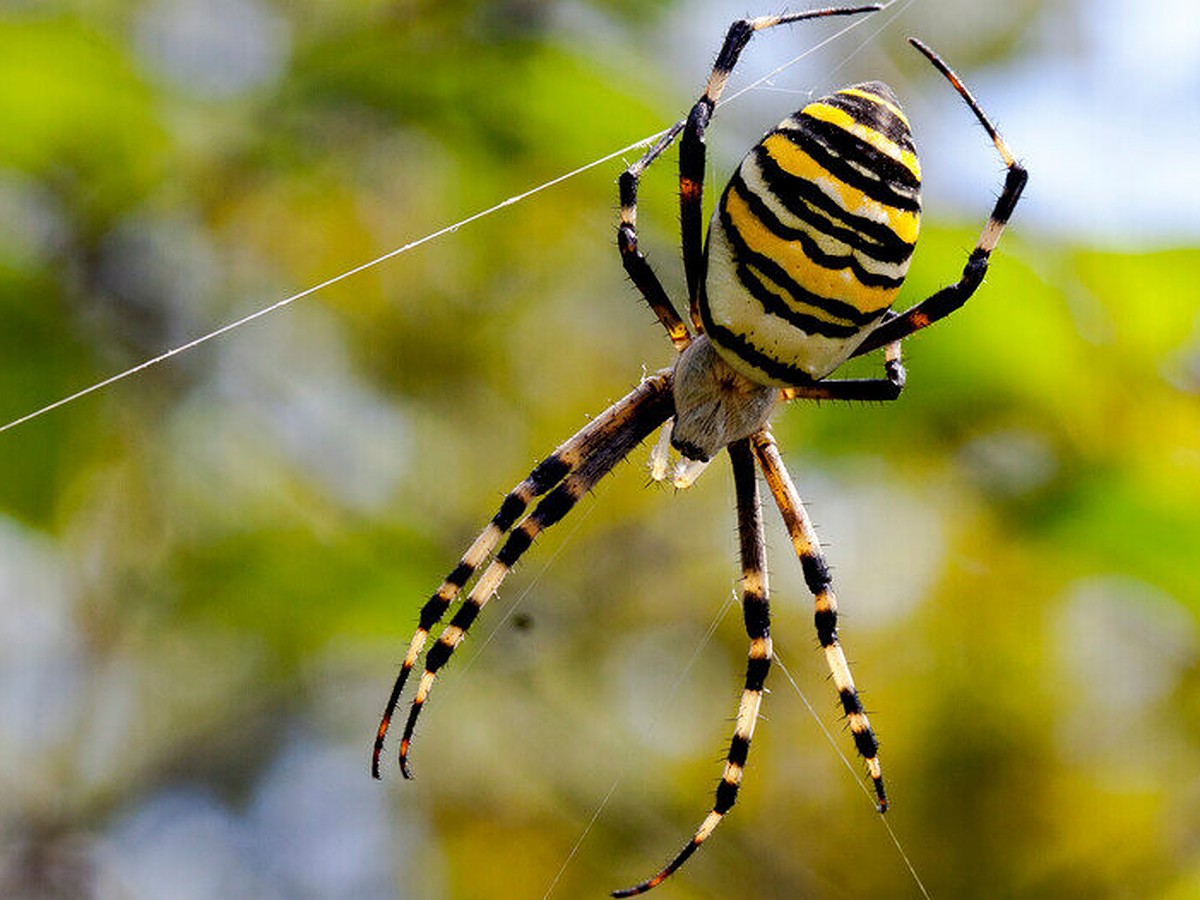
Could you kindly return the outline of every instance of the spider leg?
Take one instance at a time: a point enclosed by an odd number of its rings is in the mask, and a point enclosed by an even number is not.
[[[730,26],[703,93],[693,106],[687,118],[676,123],[619,177],[621,214],[618,230],[618,245],[626,271],[663,324],[676,348],[682,351],[690,342],[688,331],[657,277],[637,245],[636,220],[637,189],[642,173],[682,134],[679,163],[681,246],[689,299],[690,317],[697,332],[703,331],[697,304],[705,266],[702,242],[702,206],[706,156],[704,133],[732,71],[754,32],[779,25],[813,18],[876,11],[882,8],[878,3],[864,6],[813,10],[797,13],[738,20]]]
[[[832,8],[737,20],[730,25],[702,95],[693,106],[688,116],[681,140],[679,162],[681,235],[682,253],[692,321],[698,333],[703,331],[698,304],[704,273],[702,205],[706,158],[705,131],[729,78],[742,52],[755,32],[780,25],[809,19],[876,11],[882,8],[878,3],[864,6]]]
[[[743,616],[750,643],[744,688],[739,705],[734,732],[713,807],[692,838],[668,865],[651,878],[633,887],[612,892],[613,897],[628,897],[643,893],[659,884],[679,868],[711,834],[736,801],[761,703],[765,680],[771,664],[772,651],[762,512],[754,461],[749,439],[742,439],[728,446],[733,471],[737,501],[739,542],[742,567]]]
[[[874,787],[880,812],[886,811],[887,801],[878,754],[878,744],[860,700],[837,634],[837,604],[829,571],[819,547],[818,539],[769,429],[763,429],[751,438],[755,454],[779,509],[802,567],[806,583],[815,600],[815,623],[819,641],[825,655],[858,752],[865,759]]]
[[[1007,168],[1004,186],[975,247],[969,256],[958,282],[944,288],[902,313],[881,323],[854,352],[856,356],[901,339],[947,316],[962,306],[980,285],[987,271],[989,259],[1024,189],[1028,175],[1026,169],[1016,160],[997,130],[959,78],[934,51],[915,38],[910,38],[910,43],[926,56],[947,79],[968,105],[992,140]]]
[[[885,347],[885,379],[847,379],[825,380],[809,385],[784,388],[780,393],[783,400],[803,399],[863,401],[890,401],[898,399],[905,385],[906,374],[901,357],[901,341],[894,341]]]
[[[565,475],[577,466],[598,433],[603,433],[607,421],[601,416],[571,437],[535,467],[528,477],[507,494],[496,514],[464,554],[457,565],[421,609],[417,628],[412,638],[389,697],[377,731],[371,759],[371,771],[374,778],[380,778],[380,757],[396,706],[412,669],[425,647],[430,630],[441,620],[450,605],[475,573],[491,556],[499,542],[523,514],[533,499],[544,494],[560,482]]]
[[[637,190],[642,173],[673,141],[683,127],[682,119],[664,133],[638,161],[628,167],[619,178],[620,219],[618,225],[617,242],[623,265],[628,275],[663,325],[676,349],[681,352],[692,340],[686,326],[647,259],[638,247],[636,223],[637,213]]]
[[[575,447],[578,457],[573,467],[566,469],[529,514],[518,522],[440,636],[426,654],[423,673],[410,709],[400,743],[399,762],[404,777],[411,777],[407,760],[416,723],[439,670],[446,664],[480,612],[519,559],[540,533],[562,519],[582,496],[593,487],[674,411],[671,370],[663,370],[648,378],[563,445]],[[388,725],[400,688],[394,690],[377,738],[377,750]],[[429,629],[422,626],[415,637],[409,654],[419,655]],[[477,544],[487,536],[493,549],[504,532],[489,525]],[[448,604],[435,595],[438,602],[430,616],[440,619]],[[520,511],[506,499],[515,520],[529,501],[521,501]],[[402,667],[398,685],[408,676]],[[484,555],[474,567],[483,564]],[[413,666],[405,657],[408,670]]]

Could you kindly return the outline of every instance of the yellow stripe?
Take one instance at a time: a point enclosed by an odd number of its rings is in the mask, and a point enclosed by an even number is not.
[[[739,705],[734,733],[747,741],[752,740],[762,700],[762,691],[744,690]]]
[[[403,664],[405,668],[411,668],[423,649],[428,637],[428,632],[423,629],[418,629],[412,639]]]
[[[772,644],[770,638],[763,638],[755,638],[750,642],[749,655],[749,659],[765,659],[771,657]]]
[[[697,844],[701,843],[710,836],[723,817],[723,813],[719,813],[714,810],[707,815],[693,839],[693,843]]]
[[[749,248],[775,261],[801,286],[815,294],[848,303],[864,313],[877,311],[889,307],[900,288],[875,288],[861,285],[851,268],[831,269],[816,263],[806,255],[800,242],[783,240],[770,231],[753,213],[743,198],[732,189],[726,196],[725,207],[732,224]],[[849,325],[856,324],[805,303],[798,303],[784,293],[778,293],[789,307],[824,321]]]
[[[896,105],[876,94],[856,88],[848,88],[837,91],[837,93],[843,95],[860,97],[876,103],[884,107],[911,129],[910,123],[903,111]]]
[[[771,134],[761,143],[775,162],[788,174],[814,182],[828,193],[849,213],[876,221],[885,222],[899,239],[907,243],[915,243],[919,229],[919,214],[912,211],[900,210],[870,198],[862,191],[847,184],[831,173],[782,134]]]
[[[810,104],[802,110],[805,115],[837,126],[866,142],[880,152],[902,164],[919,180],[920,176],[920,166],[915,153],[904,149],[883,134],[855,120],[848,112],[820,102]]]

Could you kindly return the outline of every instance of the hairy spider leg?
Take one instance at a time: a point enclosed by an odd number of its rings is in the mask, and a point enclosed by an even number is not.
[[[507,494],[496,514],[460,559],[457,565],[421,609],[417,628],[412,638],[389,697],[377,731],[371,759],[371,774],[377,780],[380,776],[380,760],[386,736],[397,704],[412,669],[425,647],[430,630],[442,619],[450,605],[479,568],[489,559],[501,539],[524,513],[530,502],[550,490],[575,468],[595,444],[597,437],[606,436],[612,420],[602,415],[571,437],[534,468],[528,477]]]
[[[841,7],[737,20],[730,26],[701,96],[695,103],[686,119],[676,123],[635,163],[622,174],[619,181],[621,215],[618,227],[618,244],[626,270],[666,329],[677,349],[682,350],[689,342],[687,331],[648,262],[637,248],[636,225],[637,186],[641,176],[682,131],[679,161],[681,248],[689,300],[690,317],[697,333],[703,332],[698,305],[704,270],[702,206],[706,159],[705,130],[742,51],[756,31],[809,19],[877,11],[883,7],[879,3],[853,7]]]
[[[711,834],[735,803],[742,779],[772,657],[768,587],[761,501],[754,462],[749,439],[742,439],[728,446],[734,477],[737,508],[739,544],[742,569],[742,601],[744,622],[750,641],[745,681],[736,719],[736,723],[713,807],[692,838],[669,864],[651,878],[633,887],[612,892],[613,897],[628,897],[643,893],[659,884],[679,868]]]
[[[399,762],[404,777],[411,778],[408,760],[412,738],[418,718],[431,690],[438,671],[445,665],[482,609],[494,594],[508,573],[540,533],[562,519],[585,493],[589,491],[673,412],[672,386],[673,372],[663,370],[648,378],[582,430],[588,432],[587,449],[576,464],[513,529],[440,636],[425,656],[424,670],[412,703],[400,743]]]
[[[898,399],[906,383],[906,372],[902,360],[901,342],[897,339],[885,347],[884,369],[885,378],[841,379],[825,379],[810,385],[782,388],[779,395],[785,400],[804,399],[858,401],[892,401]]]
[[[928,59],[947,79],[971,109],[993,142],[1007,169],[1004,185],[977,243],[968,257],[959,281],[942,289],[905,311],[880,323],[852,355],[857,356],[899,340],[944,318],[962,306],[980,286],[987,271],[990,256],[1015,208],[1028,179],[1028,172],[1015,158],[999,133],[956,73],[931,49],[918,39],[909,37],[909,42]]]
[[[627,168],[618,179],[620,218],[617,231],[617,243],[622,262],[626,272],[662,324],[677,351],[685,349],[691,341],[691,335],[655,272],[638,246],[637,227],[637,194],[640,178],[646,167],[672,143],[685,124],[681,119],[658,139],[641,159]]]
[[[705,132],[730,76],[742,52],[755,32],[781,25],[809,19],[874,12],[882,8],[878,3],[863,6],[827,8],[796,13],[736,20],[728,30],[702,95],[692,107],[681,140],[679,164],[680,192],[681,243],[690,308],[690,316],[698,332],[703,330],[699,306],[705,268],[703,250],[703,215],[702,208],[706,158]]]
[[[888,804],[878,753],[878,744],[858,694],[837,633],[837,602],[828,568],[819,546],[818,538],[769,429],[764,429],[751,438],[755,454],[784,522],[795,551],[800,561],[806,584],[813,596],[815,605],[814,619],[819,642],[824,653],[857,750],[864,759],[876,793],[878,812],[885,812]]]

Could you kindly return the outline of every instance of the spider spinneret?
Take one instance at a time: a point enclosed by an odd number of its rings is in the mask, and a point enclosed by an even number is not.
[[[399,760],[405,778],[415,725],[436,678],[503,579],[540,533],[563,518],[583,495],[661,425],[660,437],[650,454],[651,477],[661,481],[668,476],[670,446],[681,454],[672,481],[686,488],[723,448],[731,459],[737,507],[743,614],[749,643],[746,677],[725,765],[712,808],[687,844],[655,876],[612,895],[623,898],[645,892],[669,877],[707,839],[737,799],[772,657],[763,525],[756,464],[778,508],[813,598],[815,629],[856,748],[866,763],[881,813],[888,807],[877,742],[858,694],[837,633],[837,601],[818,540],[768,425],[778,402],[800,399],[895,401],[906,384],[899,342],[960,308],[981,284],[992,253],[1028,178],[974,98],[941,58],[914,37],[909,41],[944,75],[987,131],[1008,170],[1004,187],[958,280],[899,314],[890,310],[908,269],[919,229],[921,172],[908,122],[892,90],[878,81],[853,85],[807,105],[772,129],[742,160],[717,203],[704,241],[701,216],[706,159],[705,132],[732,70],[754,32],[801,20],[877,11],[879,4],[738,20],[730,26],[703,93],[686,117],[666,132],[619,178],[620,216],[616,239],[624,268],[680,353],[673,367],[653,374],[563,443],[506,496],[497,513],[424,606],[376,733],[370,771],[378,778],[381,749],[403,689],[433,630],[469,582],[473,586],[427,655],[400,741]],[[638,246],[636,221],[638,180],[678,137],[681,245],[692,330],[686,325]],[[843,361],[883,347],[883,378],[828,379]]]

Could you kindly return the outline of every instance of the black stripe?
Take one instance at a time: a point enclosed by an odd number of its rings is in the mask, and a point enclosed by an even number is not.
[[[426,655],[425,666],[425,670],[430,673],[436,673],[448,660],[452,654],[454,649],[453,647],[439,640],[430,649]],[[419,708],[414,700],[414,709]],[[414,718],[410,712],[410,723]]]
[[[523,528],[512,533],[496,556],[496,560],[510,569],[533,542],[533,536]]]
[[[714,66],[714,72],[727,74],[732,70],[738,59],[740,54],[754,33],[753,25],[749,20],[743,19],[732,23],[728,31]]]
[[[874,259],[887,263],[902,263],[910,258],[915,245],[902,240],[888,225],[849,213],[814,183],[786,172],[770,154],[766,147],[760,144],[755,149],[754,154],[764,181],[772,193],[789,212]],[[818,214],[818,210],[846,224],[847,228],[841,228]]]
[[[909,167],[864,139],[837,124],[823,120],[802,110],[792,121],[799,125],[799,131],[822,144],[826,150],[845,163],[858,163],[855,169],[861,178],[880,181],[899,196],[909,198],[920,189],[920,178]],[[787,129],[789,135],[794,131]]]
[[[1022,167],[1014,165],[1010,167],[1006,176],[1005,185],[992,214],[992,218],[1003,225],[1007,223],[1022,193],[1028,178],[1026,170]]]
[[[532,484],[534,496],[544,493],[552,487],[566,475],[571,467],[556,453],[548,457],[535,467],[528,480]]]
[[[812,594],[816,595],[826,590],[832,582],[832,578],[829,572],[828,567],[822,557],[814,554],[810,554],[801,557],[801,563],[806,585]]]
[[[910,129],[906,123],[882,102],[867,85],[856,85],[856,89],[872,94],[871,98],[855,95],[849,95],[841,92],[822,98],[818,102],[844,111],[857,122],[882,134],[902,149],[916,153]]]
[[[820,646],[824,648],[829,647],[837,641],[837,615],[835,611],[827,609],[817,611],[814,615],[814,622]]]
[[[796,120],[798,127],[780,128],[775,133],[781,134],[806,153],[835,177],[881,203],[901,210],[919,211],[920,203],[917,191],[919,184],[910,172],[898,163],[884,156],[864,142],[838,127],[803,115]],[[907,174],[908,182],[887,177],[889,169],[894,172],[902,171]],[[848,161],[853,159],[858,165]]]
[[[850,689],[839,692],[839,697],[844,712],[847,715],[863,713],[863,708],[860,699],[855,690]]]
[[[493,518],[492,523],[502,532],[508,531],[523,513],[527,505],[526,501],[514,493],[509,493],[502,502],[500,509]]]
[[[732,783],[722,780],[717,789],[716,794],[716,800],[714,806],[714,811],[722,815],[728,812],[732,808],[735,803],[739,788],[738,784]]]
[[[575,505],[577,498],[570,488],[569,482],[561,483],[543,499],[537,506],[532,516],[543,529],[548,528],[562,519],[571,509]]]
[[[743,180],[739,169],[731,181],[730,187],[747,205],[752,213],[765,228],[780,239],[799,242],[805,255],[815,264],[827,269],[836,270],[850,268],[860,284],[873,288],[899,288],[904,280],[904,276],[896,277],[874,273],[864,268],[853,253],[841,255],[825,253],[807,231],[784,225],[757,194],[753,193]]]
[[[472,601],[468,599],[459,609],[455,616],[451,620],[450,625],[461,629],[465,632],[469,629],[479,614],[482,608],[481,601]],[[481,598],[484,603],[489,598]]]
[[[533,496],[540,496],[557,484],[570,470],[571,466],[555,453],[535,466],[526,481]],[[514,491],[507,495],[501,505],[500,509],[491,522],[502,531],[508,531],[524,512],[528,504]]]
[[[753,691],[762,691],[771,663],[769,656],[762,658],[749,658],[747,665],[745,684],[745,689]]]
[[[804,386],[814,384],[815,380],[804,369],[784,363],[768,356],[749,342],[745,337],[713,321],[707,303],[701,303],[700,310],[705,332],[714,343],[763,372],[771,379],[790,386]]]
[[[853,735],[857,750],[865,759],[874,759],[878,754],[878,743],[874,735],[870,729],[864,731]]]
[[[814,294],[800,285],[774,259],[750,249],[733,223],[722,197],[720,220],[725,235],[730,242],[739,280],[768,312],[786,320],[810,334],[815,333],[830,337],[850,337],[879,318],[881,310],[863,312],[847,302]],[[747,269],[751,265],[798,303],[820,310],[852,324],[825,321],[795,310]]]
[[[752,639],[765,638],[769,632],[770,618],[768,600],[761,594],[747,595],[743,599],[743,615],[745,626],[748,636]]]
[[[784,319],[797,328],[809,335],[817,334],[833,338],[847,338],[861,330],[858,326],[831,323],[793,310],[779,295],[767,288],[758,277],[744,266],[739,264],[736,269],[739,281],[760,304],[765,312]]]
[[[738,735],[733,735],[727,757],[728,762],[744,767],[746,763],[748,755],[750,743],[747,739]]]
[[[435,594],[421,609],[419,617],[419,628],[427,633],[441,618],[450,602]]]
[[[475,567],[461,560],[453,571],[446,577],[445,582],[457,588],[461,588],[469,579],[475,570]]]

